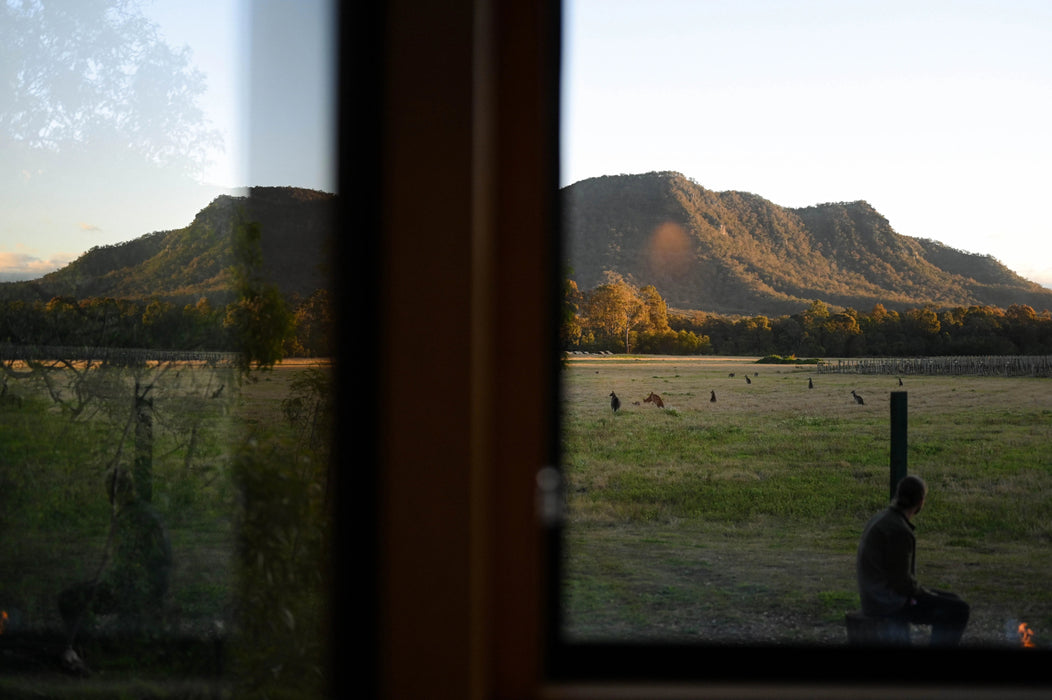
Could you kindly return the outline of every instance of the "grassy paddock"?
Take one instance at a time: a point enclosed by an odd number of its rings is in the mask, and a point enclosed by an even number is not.
[[[0,604],[18,615],[13,627],[39,631],[61,629],[55,601],[59,591],[76,582],[93,578],[103,556],[110,513],[104,485],[105,476],[115,463],[130,469],[136,452],[132,415],[135,382],[153,383],[153,504],[170,531],[175,556],[171,590],[172,612],[186,622],[222,619],[229,611],[230,542],[235,499],[227,465],[236,430],[236,410],[239,399],[233,370],[192,365],[166,367],[92,369],[77,383],[73,370],[49,370],[46,384],[40,376],[8,381],[8,390],[20,400],[0,405],[0,480],[3,486],[1,522],[6,546],[0,552],[0,569],[6,573],[0,584]],[[226,390],[211,398],[220,385]]]
[[[1014,630],[1021,620],[1032,626],[1038,646],[1052,643],[1052,467],[1047,452],[1052,440],[1052,397],[1049,379],[989,377],[908,377],[900,387],[895,376],[817,374],[812,366],[758,365],[753,358],[613,357],[572,358],[565,369],[562,401],[568,512],[563,602],[566,631],[571,639],[608,639],[845,644],[844,612],[858,607],[853,556],[864,521],[889,501],[890,392],[908,393],[908,470],[925,478],[931,488],[926,510],[915,519],[918,530],[918,576],[925,585],[957,591],[973,605],[965,645],[1017,645]],[[652,390],[664,399],[664,409],[642,401]],[[613,390],[623,402],[620,412],[612,413],[608,396]],[[852,389],[865,399],[856,404]]]
[[[263,675],[270,684],[287,681],[303,689],[318,684],[321,635],[316,628],[322,612],[325,477],[326,453],[313,451],[285,418],[281,403],[295,393],[297,378],[328,363],[290,361],[242,382],[233,368],[186,363],[136,368],[94,368],[78,383],[72,369],[52,371],[49,388],[41,376],[8,378],[7,399],[0,404],[0,609],[8,613],[6,634],[27,633],[63,634],[56,604],[58,593],[71,584],[93,578],[103,557],[110,516],[103,478],[115,462],[130,469],[136,450],[132,413],[135,382],[153,382],[153,505],[170,530],[174,563],[161,636],[211,635],[221,625],[235,639],[240,629],[244,642],[234,639],[231,667],[240,679]],[[90,661],[114,678],[124,660],[96,657]],[[164,674],[162,668],[132,668],[132,673]],[[286,658],[280,679],[273,658]]]

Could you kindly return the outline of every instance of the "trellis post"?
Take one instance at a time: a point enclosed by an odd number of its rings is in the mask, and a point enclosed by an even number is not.
[[[153,419],[152,417],[153,401],[146,396],[151,387],[146,387],[140,394],[140,384],[136,380],[134,401],[135,419],[135,449],[133,477],[137,497],[142,501],[152,502]]]
[[[897,485],[907,474],[907,391],[891,392],[890,411],[891,432],[890,447],[890,498],[894,498]]]

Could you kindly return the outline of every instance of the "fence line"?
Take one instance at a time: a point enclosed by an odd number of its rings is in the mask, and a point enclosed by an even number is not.
[[[870,358],[830,360],[819,363],[817,369],[819,373],[910,375],[931,375],[950,376],[959,375],[1052,377],[1052,355],[1038,356],[989,356],[962,356],[899,358]]]
[[[0,361],[52,361],[59,360],[116,362],[120,363],[137,362],[203,362],[219,364],[232,364],[238,360],[238,354],[233,352],[183,350],[158,350],[154,349],[76,346],[27,346],[7,344],[0,344]]]

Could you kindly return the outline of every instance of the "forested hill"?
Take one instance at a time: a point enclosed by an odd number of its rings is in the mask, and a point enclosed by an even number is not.
[[[587,290],[605,282],[609,270],[640,286],[652,283],[670,307],[723,313],[774,316],[798,312],[815,300],[865,311],[879,303],[890,309],[984,305],[1006,308],[1013,304],[1026,304],[1038,310],[1052,309],[1052,291],[1017,275],[991,256],[958,251],[933,240],[906,237],[895,232],[886,219],[865,201],[820,204],[800,209],[784,208],[753,194],[733,191],[717,192],[705,189],[677,172],[606,176],[577,182],[562,190],[566,262],[579,289]]]
[[[214,303],[227,303],[233,296],[232,267],[235,263],[231,236],[239,222],[260,225],[263,266],[267,281],[276,285],[288,297],[308,297],[317,290],[328,287],[329,271],[323,268],[323,261],[330,259],[325,249],[334,231],[335,195],[307,189],[287,187],[251,188],[247,197],[219,196],[197,214],[186,228],[147,234],[125,243],[93,248],[70,264],[35,281],[0,284],[0,299],[47,300],[57,296],[73,298],[160,299],[189,304],[204,296]]]

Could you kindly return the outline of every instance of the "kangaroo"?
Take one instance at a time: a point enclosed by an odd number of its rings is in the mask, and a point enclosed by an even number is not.
[[[663,408],[664,404],[662,398],[658,395],[652,392],[645,398],[643,402],[649,402],[655,404],[658,408]]]

